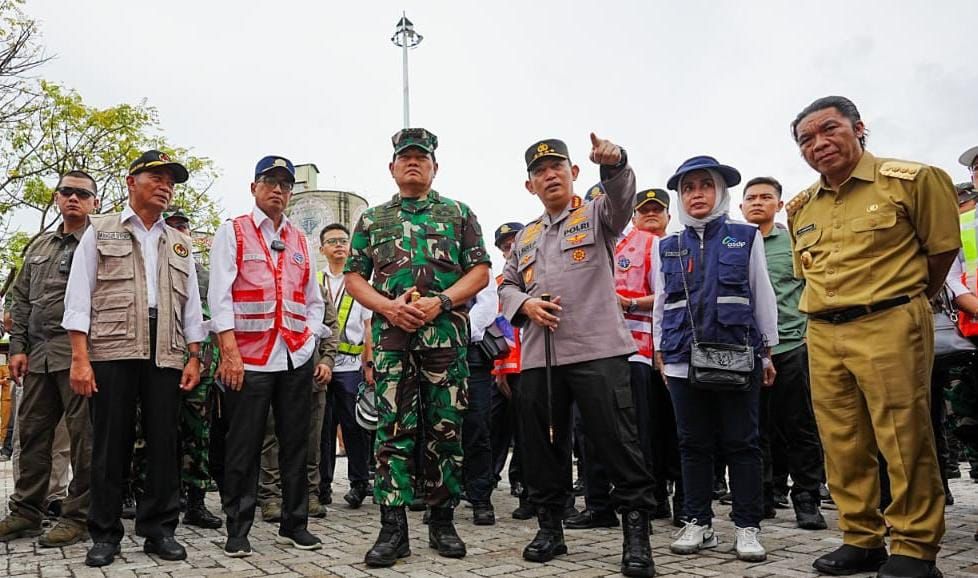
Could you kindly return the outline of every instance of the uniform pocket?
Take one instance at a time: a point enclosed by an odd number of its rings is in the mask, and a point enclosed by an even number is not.
[[[125,280],[134,278],[134,259],[132,253],[133,247],[131,242],[119,243],[104,242],[97,245],[99,256],[97,275],[97,280]]]
[[[90,336],[93,342],[99,340],[134,339],[136,331],[134,319],[134,296],[130,294],[113,294],[100,296],[92,298],[92,318],[90,330]]]
[[[46,277],[47,266],[46,264],[50,259],[50,255],[33,256],[28,260],[31,267],[30,274],[30,285],[29,290],[31,298],[37,298],[44,295],[44,285]]]

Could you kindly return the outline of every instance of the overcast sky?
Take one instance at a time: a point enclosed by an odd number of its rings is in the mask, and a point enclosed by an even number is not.
[[[402,126],[401,53],[389,40],[403,8],[425,40],[410,53],[411,121],[439,135],[437,190],[474,207],[487,236],[503,221],[530,221],[543,211],[538,200],[525,191],[524,151],[535,139],[564,139],[581,170],[577,189],[582,195],[599,176],[587,159],[590,130],[627,148],[640,188],[661,187],[684,158],[706,153],[738,168],[746,178],[770,174],[785,183],[786,199],[815,180],[789,135],[789,123],[808,102],[828,94],[846,95],[857,104],[870,130],[869,148],[878,155],[922,161],[946,168],[955,182],[968,180],[967,170],[956,162],[961,151],[978,143],[978,1],[837,1],[565,1],[549,3],[501,0],[328,2],[172,1],[168,2],[29,0],[26,10],[40,21],[44,44],[57,58],[42,69],[43,77],[78,90],[88,104],[103,107],[144,99],[157,108],[168,140],[214,160],[223,174],[215,189],[230,217],[248,210],[253,203],[248,190],[256,160],[266,154],[281,154],[298,163],[314,162],[321,171],[319,187],[355,191],[376,204],[396,192],[387,168],[391,153],[390,136]]]

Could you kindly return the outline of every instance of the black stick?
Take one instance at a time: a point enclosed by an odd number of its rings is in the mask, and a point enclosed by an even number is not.
[[[548,428],[550,444],[554,446],[555,440],[555,435],[552,402],[552,333],[550,327],[544,327],[545,355],[545,377],[547,393]],[[541,299],[546,302],[551,302],[551,295],[547,293],[541,294]]]

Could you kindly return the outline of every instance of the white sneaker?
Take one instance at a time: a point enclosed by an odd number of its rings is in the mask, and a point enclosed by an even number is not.
[[[712,548],[716,547],[719,542],[717,536],[711,526],[702,525],[697,525],[696,519],[685,522],[685,526],[673,535],[678,538],[670,545],[671,552],[678,554],[693,554],[703,549]]]
[[[736,540],[735,549],[739,560],[751,562],[760,562],[766,560],[766,551],[759,541],[758,536],[760,529],[756,527],[748,527],[744,528],[736,527]]]

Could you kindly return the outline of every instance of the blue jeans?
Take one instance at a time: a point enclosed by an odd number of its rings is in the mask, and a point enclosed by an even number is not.
[[[489,504],[495,475],[490,440],[490,421],[492,378],[490,374],[491,366],[479,348],[473,345],[468,350],[468,359],[470,374],[468,381],[468,406],[463,416],[462,431],[463,455],[463,474],[466,493],[469,500],[474,504]]]
[[[701,525],[711,525],[713,515],[711,504],[714,476],[714,458],[717,444],[730,473],[730,487],[733,499],[732,518],[738,527],[759,527],[763,515],[762,486],[763,463],[759,437],[759,407],[761,376],[760,364],[758,359],[751,389],[744,392],[717,392],[692,388],[686,379],[668,377],[668,383],[675,410],[678,428],[684,492],[683,512],[687,518]]]

